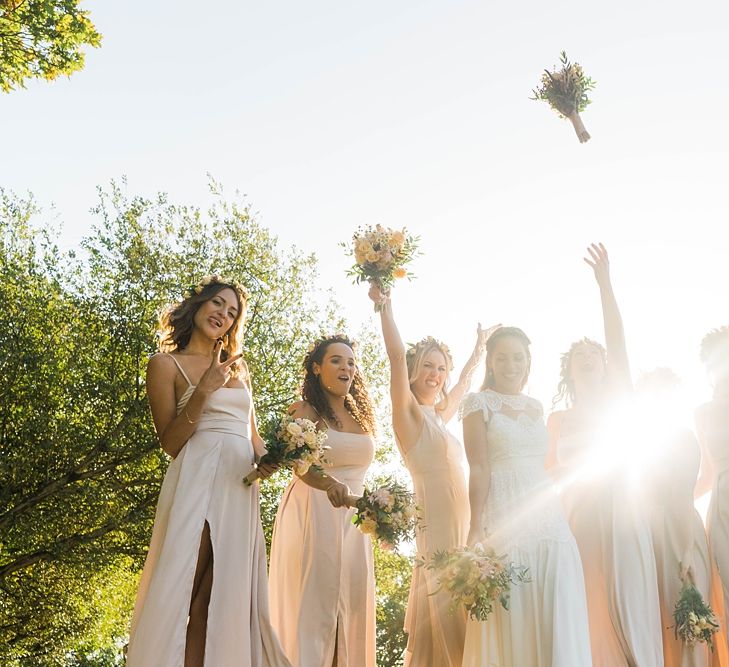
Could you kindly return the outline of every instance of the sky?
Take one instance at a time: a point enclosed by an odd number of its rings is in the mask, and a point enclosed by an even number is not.
[[[3,133],[0,185],[20,193],[30,191],[63,222],[62,246],[73,248],[91,228],[97,187],[126,174],[131,194],[169,193],[173,201],[206,206],[208,172],[231,193],[239,189],[282,243],[318,254],[322,285],[331,285],[354,330],[372,315],[365,286],[353,287],[343,273],[349,262],[339,246],[359,225],[379,222],[420,235],[423,255],[412,265],[418,279],[397,286],[393,298],[403,337],[410,342],[431,334],[448,342],[460,366],[471,351],[477,323],[520,325],[533,340],[533,374],[527,390],[548,405],[557,381],[560,353],[582,335],[603,340],[599,295],[590,269],[581,261],[588,242],[601,241],[607,245],[634,373],[668,365],[686,380],[687,414],[711,392],[698,360],[698,343],[709,329],[729,322],[727,231],[729,8],[726,2],[586,2],[358,1],[171,3],[121,2],[84,2],[103,37],[102,48],[88,52],[86,68],[69,79],[36,83],[0,98]],[[563,48],[598,83],[583,119],[593,139],[581,146],[569,123],[529,97],[544,68],[552,68]]]

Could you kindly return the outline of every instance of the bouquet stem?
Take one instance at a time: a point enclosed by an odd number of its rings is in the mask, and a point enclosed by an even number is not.
[[[569,120],[572,122],[574,128],[580,142],[581,143],[585,143],[591,138],[585,127],[578,113],[576,111],[568,115]]]
[[[243,478],[243,482],[246,487],[250,487],[256,480],[262,478],[257,468],[254,468],[250,473]]]

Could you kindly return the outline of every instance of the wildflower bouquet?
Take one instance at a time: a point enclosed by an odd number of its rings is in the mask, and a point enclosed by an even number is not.
[[[355,263],[346,273],[357,284],[365,281],[377,284],[383,293],[389,293],[396,279],[415,277],[406,267],[417,255],[418,237],[407,234],[405,229],[395,230],[378,225],[373,227],[360,228],[353,236],[351,245],[340,244],[347,249],[347,254],[355,257]],[[375,311],[380,309],[376,304]]]
[[[454,610],[462,604],[471,618],[478,621],[485,621],[493,611],[495,602],[499,602],[508,611],[511,585],[529,581],[528,569],[506,563],[503,557],[497,556],[493,550],[478,544],[472,547],[461,547],[435,552],[428,561],[419,563],[428,569],[436,571],[439,586],[438,591],[445,590],[449,592],[452,598],[451,609]]]
[[[674,627],[675,637],[681,639],[689,646],[693,646],[697,643],[702,642],[709,644],[713,651],[713,644],[712,635],[719,630],[719,623],[710,606],[706,604],[698,590],[691,583],[685,583],[680,594],[673,613],[675,623]]]
[[[287,413],[282,419],[275,434],[274,441],[268,445],[268,451],[261,459],[261,463],[277,464],[294,470],[297,475],[303,475],[313,466],[317,466],[324,461],[323,454],[327,448],[324,444],[327,438],[326,432],[318,430],[316,426],[311,420],[304,418],[294,418]],[[245,485],[249,486],[260,477],[258,470],[254,470],[242,479]]]
[[[402,483],[390,477],[380,486],[372,490],[365,489],[362,497],[349,496],[349,504],[357,509],[357,513],[352,517],[352,522],[362,532],[370,535],[377,539],[383,548],[390,550],[402,541],[413,537],[414,531],[418,521],[417,512],[412,493]]]
[[[587,93],[595,88],[595,82],[589,77],[585,76],[583,69],[578,63],[570,63],[565,52],[563,50],[560,55],[562,66],[560,70],[551,72],[545,70],[541,78],[541,85],[532,91],[534,95],[531,99],[536,100],[543,100],[562,117],[567,118],[571,121],[581,143],[587,142],[590,138],[579,115],[591,102]]]

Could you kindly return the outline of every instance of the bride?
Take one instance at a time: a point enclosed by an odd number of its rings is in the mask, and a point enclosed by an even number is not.
[[[531,360],[528,337],[518,328],[504,326],[491,335],[487,343],[486,378],[481,391],[467,395],[461,406],[465,448],[470,467],[469,497],[471,510],[471,523],[468,539],[470,545],[480,542],[491,546],[515,565],[528,568],[529,581],[512,586],[509,611],[498,606],[486,622],[469,620],[466,631],[463,667],[540,667],[591,666],[591,656],[583,574],[578,549],[544,467],[548,441],[541,403],[521,393],[529,374]]]

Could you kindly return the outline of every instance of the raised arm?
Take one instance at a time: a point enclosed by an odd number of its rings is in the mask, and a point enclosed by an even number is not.
[[[411,391],[406,359],[406,350],[395,321],[390,297],[382,293],[378,286],[373,284],[370,289],[369,296],[375,303],[380,305],[380,314],[383,337],[391,371],[390,380],[390,393],[392,406],[393,428],[398,440],[399,447],[404,455],[414,445],[421,430],[424,418],[415,397]]]
[[[483,331],[479,322],[477,329],[477,339],[472,353],[463,368],[457,382],[450,390],[447,398],[439,403],[436,408],[444,422],[447,423],[456,413],[459,407],[461,401],[466,392],[470,389],[473,373],[483,360],[486,348],[486,343],[491,334],[502,325],[498,324]]]
[[[487,428],[484,415],[479,409],[467,415],[463,421],[463,432],[465,449],[470,469],[469,485],[470,525],[467,541],[468,546],[479,542],[483,543],[485,539],[485,530],[483,524],[483,514],[490,487],[490,467],[487,454]]]
[[[592,244],[587,249],[589,256],[583,259],[593,270],[600,292],[603,315],[607,355],[607,376],[612,388],[616,391],[632,391],[632,382],[622,319],[614,292],[610,277],[609,260],[607,251],[604,244]]]

